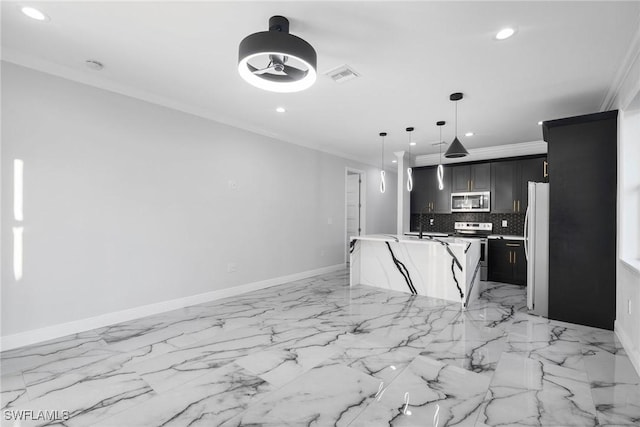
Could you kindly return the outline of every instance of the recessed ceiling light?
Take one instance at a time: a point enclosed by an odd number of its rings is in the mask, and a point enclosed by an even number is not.
[[[410,145],[411,146],[415,146],[416,144],[416,142],[410,142],[409,146]]]
[[[465,136],[468,137],[474,136],[474,133],[472,132],[467,132],[466,131]]]
[[[397,160],[392,160],[392,163],[397,163]]]
[[[21,8],[22,13],[27,16],[35,20],[42,21],[48,21],[50,18],[45,14],[39,10],[35,8],[27,6],[25,6]]]
[[[282,113],[286,112],[286,109],[282,107],[277,107],[276,110],[278,113]]]
[[[536,124],[541,125],[543,124],[543,121],[537,121],[539,122]]]
[[[515,33],[515,29],[511,28],[504,28],[497,33],[495,37],[498,40],[503,40],[508,38],[514,35]]]

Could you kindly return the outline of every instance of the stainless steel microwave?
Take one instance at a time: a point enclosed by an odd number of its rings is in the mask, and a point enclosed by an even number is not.
[[[451,193],[451,212],[490,212],[490,192],[465,192],[461,193]]]

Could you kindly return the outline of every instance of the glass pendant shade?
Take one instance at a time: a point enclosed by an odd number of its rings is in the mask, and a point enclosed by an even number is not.
[[[386,188],[385,185],[385,172],[386,171],[382,170],[380,172],[380,191],[381,193],[385,193]]]
[[[438,190],[443,190],[444,188],[444,180],[443,182],[444,174],[444,169],[442,164],[439,164],[437,168]]]

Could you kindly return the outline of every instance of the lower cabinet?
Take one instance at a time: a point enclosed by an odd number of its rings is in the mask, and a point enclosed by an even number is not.
[[[520,240],[494,239],[488,239],[488,280],[519,285],[526,285],[527,263],[524,251],[524,241]]]

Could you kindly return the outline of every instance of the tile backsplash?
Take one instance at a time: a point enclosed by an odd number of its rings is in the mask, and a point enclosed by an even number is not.
[[[492,234],[515,235],[523,236],[525,215],[524,213],[497,214],[481,212],[442,214],[423,214],[422,219],[424,232],[433,232],[450,233],[454,231],[454,222],[489,222],[493,223],[493,230]],[[411,214],[411,231],[419,231],[420,214]],[[507,227],[502,227],[502,220],[507,220]],[[434,224],[430,225],[432,219]]]

